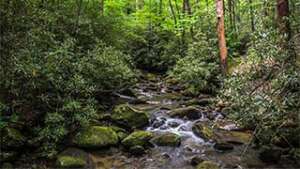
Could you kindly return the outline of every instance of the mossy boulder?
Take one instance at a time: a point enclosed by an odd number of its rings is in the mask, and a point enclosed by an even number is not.
[[[119,139],[117,133],[110,127],[96,126],[92,126],[83,130],[76,135],[73,141],[74,144],[80,147],[87,148],[101,148],[110,146],[118,144]]]
[[[89,163],[89,159],[90,161],[88,154],[82,150],[74,148],[68,148],[68,149],[59,154],[56,161],[56,164],[58,168],[86,168]]]
[[[151,132],[143,131],[136,131],[132,133],[124,139],[123,138],[122,143],[125,147],[130,148],[136,146],[141,146],[145,148],[146,147],[150,145],[150,143],[149,141],[153,138],[153,134]]]
[[[219,169],[218,163],[217,165],[215,162],[209,161],[204,161],[202,162],[201,163],[197,165],[196,169]]]
[[[192,106],[187,106],[189,107],[180,108],[171,110],[169,114],[172,117],[181,117],[179,118],[187,117],[189,119],[197,119],[201,118],[202,114],[201,116],[201,111],[198,109]]]
[[[10,163],[3,163],[3,166],[2,164],[1,169],[13,169],[14,168],[12,164]]]
[[[179,135],[172,133],[162,133],[164,134],[159,134],[155,136],[151,139],[151,142],[155,144],[155,145],[162,146],[167,146],[176,147],[180,145],[181,141],[181,137]]]
[[[3,148],[18,148],[24,145],[26,140],[26,139],[21,133],[21,132],[16,129],[8,127],[4,129],[3,134]]]
[[[112,129],[117,133],[119,140],[123,140],[125,138],[129,135],[126,130],[116,126],[111,126]]]
[[[123,104],[115,107],[112,114],[112,120],[121,125],[131,128],[141,128],[147,126],[149,123],[149,118],[146,112],[139,111],[133,108],[127,104]]]
[[[206,123],[202,122],[198,122],[194,124],[192,128],[193,133],[199,137],[205,140],[210,140],[214,138],[214,132],[212,128]]]

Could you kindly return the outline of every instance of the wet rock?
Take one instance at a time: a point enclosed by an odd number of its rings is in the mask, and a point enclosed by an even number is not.
[[[278,163],[280,159],[282,154],[282,150],[278,148],[274,147],[264,147],[259,154],[259,158],[264,162],[269,163]]]
[[[147,102],[147,100],[145,99],[141,99],[137,98],[139,99],[134,99],[129,101],[130,104],[146,104]]]
[[[186,101],[184,104],[188,106],[197,105],[202,106],[206,106],[212,103],[212,100],[208,98],[203,98],[201,99],[194,99]]]
[[[214,131],[213,130],[207,123],[203,122],[198,122],[194,124],[192,128],[193,133],[197,136],[205,140],[208,140],[213,139],[214,135]]]
[[[80,147],[87,148],[99,148],[111,146],[117,144],[119,140],[117,133],[110,127],[96,126],[92,126],[83,130],[76,135],[73,141],[74,144]]]
[[[1,148],[8,149],[13,148],[17,148],[22,147],[25,143],[26,139],[21,133],[21,132],[16,129],[8,127],[6,127],[5,129],[4,127],[3,136],[2,134],[3,140],[3,145],[2,143]]]
[[[152,139],[153,135],[151,132],[143,131],[136,131],[132,133],[124,139],[122,141],[122,145],[123,145],[128,148],[130,148],[136,146],[141,146],[145,148],[146,147],[150,145],[150,139]]]
[[[141,128],[147,126],[149,123],[149,119],[148,115],[144,112],[139,111],[134,109],[127,104],[123,104],[115,107],[113,111],[112,118],[115,122],[130,128]]]
[[[178,122],[174,121],[171,121],[167,123],[168,125],[169,126],[173,128],[175,128],[179,126],[180,124]]]
[[[227,151],[235,149],[234,148],[231,144],[227,143],[216,143],[214,146],[215,149],[221,151]]]
[[[138,155],[136,156],[140,155],[145,154],[145,148],[143,146],[137,145],[129,148],[129,152],[134,155]]]
[[[167,146],[176,147],[180,145],[181,141],[181,137],[179,135],[172,133],[161,133],[163,134],[159,134],[155,136],[151,139],[151,142],[159,146]]]
[[[136,95],[134,91],[134,90],[128,88],[123,90],[122,91],[121,89],[120,94],[125,95],[131,97],[136,97]]]
[[[202,114],[201,116],[201,111],[198,109],[192,106],[190,106],[188,107],[181,108],[175,109],[170,111],[170,116],[173,117],[181,117],[179,118],[187,117],[189,119],[197,119],[201,118]]]
[[[218,163],[217,165],[215,162],[209,161],[203,161],[203,162],[197,165],[196,169],[219,169]]]
[[[197,156],[193,156],[195,157],[192,157],[190,163],[192,164],[190,165],[196,166],[204,161],[203,157]]]
[[[89,162],[89,157],[87,153],[82,150],[74,148],[68,148],[68,149],[59,154],[56,161],[56,164],[58,168],[82,168],[87,167],[87,166]]]
[[[162,157],[166,159],[170,159],[172,157],[167,153],[162,153]]]
[[[152,123],[152,127],[157,128],[161,127],[163,124],[164,126],[165,120],[156,120],[158,119],[154,120],[153,125]]]

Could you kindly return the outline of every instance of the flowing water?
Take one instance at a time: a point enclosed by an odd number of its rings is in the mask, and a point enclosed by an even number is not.
[[[176,168],[181,169],[194,169],[195,167],[191,165],[191,161],[195,156],[207,160],[215,161],[221,168],[266,168],[290,168],[285,164],[279,165],[265,164],[258,159],[257,151],[252,148],[247,147],[247,144],[239,145],[235,145],[233,151],[218,151],[214,149],[214,142],[205,140],[195,135],[192,130],[193,124],[197,122],[205,122],[210,121],[213,123],[223,123],[224,125],[219,126],[224,130],[230,130],[238,128],[234,123],[226,120],[221,113],[214,112],[213,118],[208,118],[207,113],[204,107],[200,117],[196,120],[191,120],[184,118],[176,118],[170,117],[168,112],[176,108],[185,106],[184,104],[186,100],[191,99],[177,93],[170,89],[159,79],[155,80],[142,82],[136,86],[135,91],[138,99],[144,100],[145,102],[141,104],[133,104],[132,106],[138,109],[148,112],[151,117],[151,121],[149,126],[145,130],[157,133],[165,133],[169,132],[177,134],[181,136],[181,143],[179,147],[160,147],[156,146],[149,149],[145,155],[139,156],[133,156],[116,148],[105,151],[91,152],[93,160],[97,169],[172,169]],[[129,100],[133,99],[126,96],[119,95],[120,98]]]

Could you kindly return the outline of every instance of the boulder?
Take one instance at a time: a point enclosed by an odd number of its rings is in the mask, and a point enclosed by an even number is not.
[[[116,126],[111,126],[112,129],[117,133],[119,140],[123,140],[125,138],[129,135],[126,130]]]
[[[68,148],[57,156],[56,164],[58,168],[87,168],[88,163],[89,165],[89,159],[90,161],[88,154],[82,150],[74,148]]]
[[[76,135],[73,141],[74,144],[80,147],[87,148],[101,148],[110,146],[115,145],[118,143],[119,139],[117,133],[110,127],[96,126],[92,126],[83,130]]]
[[[152,139],[153,135],[151,132],[143,131],[136,131],[132,133],[124,139],[122,141],[122,145],[123,145],[128,148],[130,148],[136,146],[140,146],[145,148],[146,147],[150,145],[150,142],[148,142]]]
[[[151,139],[152,140],[150,141],[156,145],[161,146],[167,146],[176,147],[180,145],[181,143],[181,137],[179,135],[172,133],[161,133],[163,134],[159,134],[155,136]]]
[[[215,149],[220,151],[224,151],[233,150],[234,149],[233,145],[232,145],[228,143],[216,143],[214,146]]]
[[[210,127],[207,123],[203,122],[198,122],[194,124],[192,128],[193,133],[197,136],[207,141],[208,140],[210,140],[214,138],[214,133],[213,128]]]
[[[13,169],[14,168],[12,164],[10,163],[3,163],[3,166],[2,164],[1,169]]]
[[[215,162],[209,161],[204,161],[202,162],[201,163],[197,165],[196,169],[219,169],[218,163],[217,165]]]
[[[208,98],[202,98],[200,99],[192,99],[185,102],[185,105],[189,106],[196,105],[202,106],[206,106],[212,103],[212,100]]]
[[[121,104],[123,105],[119,105],[114,108],[112,116],[112,120],[121,125],[123,125],[130,128],[141,128],[147,126],[149,123],[149,118],[147,114],[147,113],[136,110],[128,105],[129,104]]]
[[[195,156],[191,158],[191,162],[190,160],[191,165],[196,166],[204,161],[203,157],[199,156]]]
[[[136,156],[141,155],[145,153],[145,148],[143,146],[137,145],[129,148],[129,152],[134,155],[138,155]]]
[[[187,106],[189,107],[180,108],[171,110],[170,112],[170,116],[173,117],[181,117],[179,118],[187,117],[189,119],[197,119],[201,118],[202,115],[200,110],[192,106]]]

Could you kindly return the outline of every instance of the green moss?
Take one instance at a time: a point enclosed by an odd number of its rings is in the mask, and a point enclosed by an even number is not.
[[[62,156],[58,158],[58,166],[64,168],[80,168],[85,166],[86,165],[86,161],[84,159],[68,156]]]
[[[214,135],[214,132],[212,128],[208,126],[205,125],[207,124],[200,123],[196,123],[192,128],[193,132],[198,136],[206,140],[213,139]]]
[[[149,121],[149,117],[148,116],[145,112],[141,112],[134,109],[127,104],[123,104],[114,108],[112,116],[112,119],[116,122],[120,124],[124,125],[128,127],[135,128],[140,128],[145,126],[148,125]]]
[[[179,135],[172,133],[165,133],[154,137],[151,141],[154,143],[159,146],[171,146],[175,147],[180,145],[181,141],[181,139]]]
[[[68,148],[58,155],[56,163],[59,169],[60,168],[82,168],[87,166],[89,158],[88,154],[82,150],[75,148]]]
[[[140,146],[144,147],[148,145],[150,140],[153,136],[154,135],[150,132],[144,131],[138,131],[134,132],[127,137],[122,141],[122,144],[126,147]]]
[[[116,145],[118,142],[119,141],[117,133],[111,128],[109,127],[96,126],[92,126],[80,132],[75,136],[74,143],[79,146],[81,147],[90,148],[98,148],[105,147],[113,145]]]
[[[197,169],[219,169],[218,165],[215,163],[211,161],[205,161],[203,162],[198,165],[197,164]]]

